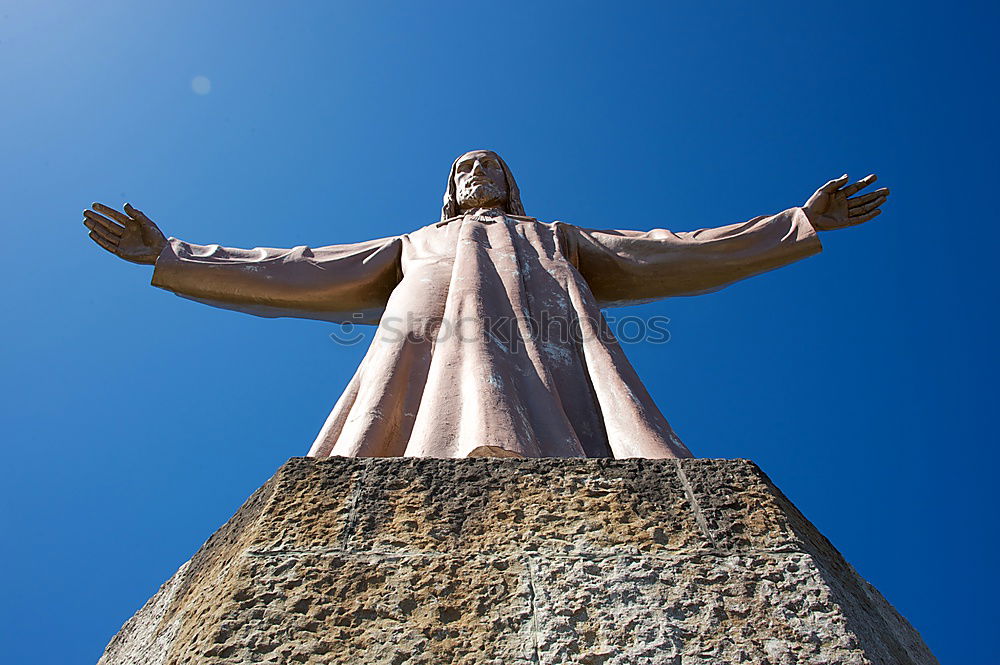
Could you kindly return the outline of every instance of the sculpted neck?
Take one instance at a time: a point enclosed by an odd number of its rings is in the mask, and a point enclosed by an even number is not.
[[[504,210],[498,206],[491,206],[489,207],[480,207],[464,208],[460,210],[460,214],[464,215],[485,216],[501,216],[506,214]]]

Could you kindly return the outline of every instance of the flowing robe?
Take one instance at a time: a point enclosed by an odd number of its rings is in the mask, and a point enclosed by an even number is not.
[[[606,325],[600,308],[646,302],[665,297],[706,293],[819,252],[821,244],[801,208],[724,227],[679,233],[658,229],[646,232],[588,230],[560,222],[548,223],[511,215],[457,217],[399,236],[351,244],[318,247],[236,249],[171,240],[156,261],[152,284],[200,302],[262,316],[292,316],[338,322],[379,324],[368,352],[313,443],[309,456],[477,456],[661,458],[691,457],[653,401]]]

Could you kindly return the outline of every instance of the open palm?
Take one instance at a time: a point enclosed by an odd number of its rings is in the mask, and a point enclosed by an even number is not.
[[[124,207],[124,213],[99,203],[94,203],[92,208],[84,211],[84,225],[90,230],[89,237],[102,248],[130,262],[142,264],[154,264],[167,242],[165,237],[159,229],[145,214],[126,203]]]
[[[888,188],[882,188],[860,196],[853,196],[876,181],[877,177],[872,174],[848,186],[848,176],[845,174],[839,178],[829,181],[815,192],[803,206],[805,213],[816,230],[825,231],[848,227],[866,222],[881,214],[880,206],[886,201],[890,193]]]

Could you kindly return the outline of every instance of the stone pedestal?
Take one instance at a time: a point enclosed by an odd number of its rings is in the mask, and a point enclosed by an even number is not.
[[[288,462],[206,543],[114,637],[101,660],[102,665],[293,663],[332,664],[605,664],[928,664],[937,662],[913,628],[837,552],[751,462],[739,460],[407,459],[295,459]]]

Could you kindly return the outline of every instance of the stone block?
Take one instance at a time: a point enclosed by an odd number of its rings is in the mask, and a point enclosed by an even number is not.
[[[751,462],[743,460],[417,459],[292,458],[130,619],[110,643],[99,665],[369,664],[626,665],[650,664],[931,664],[937,662],[914,629],[863,579]]]

